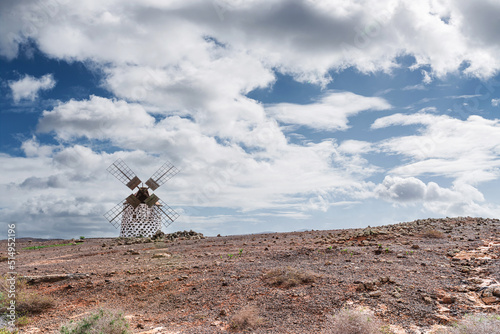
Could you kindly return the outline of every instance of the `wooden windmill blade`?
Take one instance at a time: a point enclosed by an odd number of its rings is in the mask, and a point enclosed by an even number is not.
[[[138,186],[142,182],[135,174],[125,163],[122,159],[118,159],[106,169],[107,171],[132,190]]]
[[[179,217],[179,214],[176,212],[160,199],[159,199],[153,207],[156,213],[161,217],[161,221],[163,225],[167,228],[171,224]]]
[[[154,191],[155,190],[166,182],[171,178],[176,175],[179,171],[174,165],[167,161],[150,177],[146,183],[147,186]]]
[[[125,200],[124,200],[117,204],[111,209],[104,214],[104,217],[116,228],[117,228],[121,225],[122,215],[123,213],[126,209],[128,204],[123,204],[127,201]]]

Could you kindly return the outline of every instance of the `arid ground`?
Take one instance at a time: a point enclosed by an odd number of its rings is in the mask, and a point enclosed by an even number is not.
[[[28,280],[30,290],[53,297],[55,306],[31,317],[28,324],[21,328],[22,333],[53,333],[70,320],[76,321],[101,308],[123,311],[134,333],[223,333],[247,331],[253,333],[327,333],[332,315],[342,307],[364,307],[370,309],[396,333],[427,333],[471,313],[500,313],[500,221],[496,219],[470,218],[449,218],[445,219],[427,219],[387,226],[357,229],[282,233],[204,238],[195,233],[180,233],[168,240],[85,239],[82,244],[22,250],[24,247],[66,243],[72,241],[18,241],[17,272]],[[236,319],[246,312],[259,319],[249,328],[232,328]],[[5,257],[5,240],[0,245]]]

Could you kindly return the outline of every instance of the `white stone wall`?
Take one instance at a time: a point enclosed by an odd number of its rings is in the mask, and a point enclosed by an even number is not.
[[[161,229],[161,217],[154,208],[150,208],[145,204],[142,203],[135,209],[128,204],[123,213],[121,226],[120,237],[136,237],[140,236],[147,237],[152,237],[157,231]]]

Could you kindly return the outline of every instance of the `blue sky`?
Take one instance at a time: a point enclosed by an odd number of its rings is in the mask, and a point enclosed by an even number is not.
[[[77,4],[62,0],[4,2],[0,6],[0,213],[2,223],[17,222],[19,235],[39,237],[115,236],[119,233],[101,215],[128,195],[130,191],[106,172],[106,167],[121,157],[144,181],[167,159],[182,171],[155,192],[182,216],[166,231],[192,229],[210,235],[373,226],[430,217],[463,216],[500,217],[500,78],[499,5],[496,1],[435,0],[353,1],[285,0],[236,2],[232,1],[87,1]]]

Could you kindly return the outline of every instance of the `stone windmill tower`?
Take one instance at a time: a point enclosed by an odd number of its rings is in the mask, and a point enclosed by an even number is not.
[[[137,192],[133,193],[104,214],[105,218],[117,229],[121,224],[120,237],[150,237],[160,230],[162,223],[166,228],[180,216],[153,193],[148,190],[154,191],[179,172],[179,170],[169,162],[162,165],[146,182],[144,187],[143,183],[122,160],[118,159],[111,165],[107,169],[107,171],[132,190],[137,190]]]

